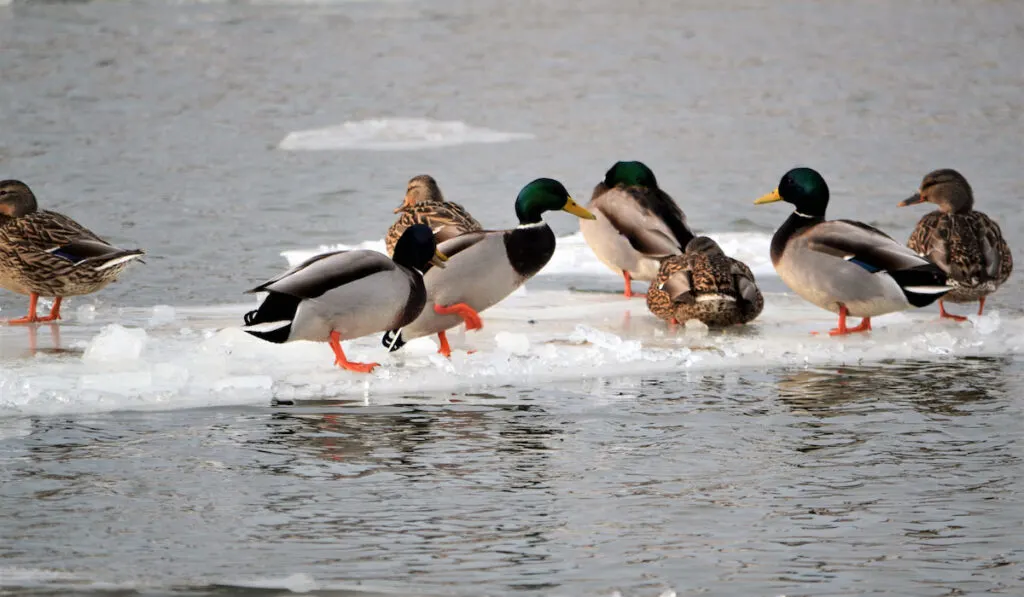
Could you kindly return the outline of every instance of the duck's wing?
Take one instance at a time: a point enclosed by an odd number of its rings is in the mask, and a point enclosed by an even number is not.
[[[266,291],[284,294],[302,299],[316,298],[333,289],[380,272],[395,270],[398,266],[390,259],[379,252],[367,250],[353,250],[329,252],[314,256],[298,265],[246,292],[251,293]]]
[[[730,271],[736,291],[740,298],[748,303],[757,304],[763,301],[763,297],[757,285],[754,275],[748,266],[742,262],[733,258],[728,258],[731,263]]]
[[[4,228],[4,240],[25,264],[55,271],[69,267],[90,266],[97,270],[106,269],[143,255],[144,251],[136,249],[128,250],[111,245],[72,219],[60,213],[42,210],[13,220]]]
[[[935,266],[931,262],[876,228],[863,223],[849,220],[836,220],[818,223],[800,234],[809,249],[841,258],[856,264],[873,273],[882,271],[890,273],[917,268],[923,266]]]
[[[672,304],[692,304],[695,299],[693,292],[694,286],[686,256],[674,256],[663,262],[660,273],[664,279],[658,284],[658,289],[666,293]]]
[[[693,238],[693,234],[686,225],[681,211],[663,192],[639,187],[616,187],[604,191],[592,200],[591,207],[601,212],[611,225],[623,235],[634,249],[649,257],[660,258],[681,253],[686,244]]]

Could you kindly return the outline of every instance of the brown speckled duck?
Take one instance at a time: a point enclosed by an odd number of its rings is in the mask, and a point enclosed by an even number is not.
[[[684,254],[667,258],[662,261],[659,271],[647,292],[647,306],[654,315],[664,320],[675,323],[696,319],[713,328],[747,323],[759,315],[763,308],[764,301],[751,270],[743,263],[726,255],[715,241],[705,236],[699,236],[688,242]]]
[[[659,270],[661,260],[672,255],[679,255],[693,236],[682,211],[672,198],[659,187],[654,174],[644,163],[637,161],[621,161],[614,164],[606,173],[604,180],[596,185],[590,202],[586,207],[597,219],[580,221],[580,227],[583,237],[599,260],[612,270],[623,275],[625,297],[637,296],[631,290],[631,280],[652,281]]]
[[[965,317],[947,313],[942,302],[966,303],[979,301],[978,316],[983,313],[986,298],[1009,278],[1013,266],[1011,250],[1005,240],[997,223],[983,213],[973,209],[974,198],[971,186],[961,174],[951,169],[939,169],[925,175],[917,193],[898,204],[904,206],[928,202],[936,204],[939,208],[922,217],[909,238],[908,247],[935,263],[947,274],[952,290],[938,301],[941,317],[964,321]]]
[[[30,296],[28,313],[25,317],[8,320],[9,325],[59,320],[62,297],[85,295],[98,291],[117,279],[128,263],[142,256],[144,251],[137,249],[126,250],[111,245],[68,217],[56,212],[38,209],[36,197],[25,183],[15,180],[0,181],[0,288]],[[37,315],[37,301],[40,296],[55,299],[48,315],[42,318]]]
[[[436,242],[440,243],[465,232],[482,230],[482,226],[459,204],[445,200],[435,179],[428,175],[418,175],[409,180],[403,204],[394,211],[400,216],[389,229],[385,239],[387,252],[389,256],[393,253],[395,244],[405,230],[413,224],[426,224],[434,231]]]

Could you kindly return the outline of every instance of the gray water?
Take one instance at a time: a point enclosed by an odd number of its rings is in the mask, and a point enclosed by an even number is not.
[[[432,2],[252,3],[97,2],[0,5],[0,177],[26,180],[46,207],[66,212],[115,243],[146,248],[149,258],[99,295],[72,300],[102,308],[236,304],[243,290],[281,270],[280,250],[380,239],[411,175],[427,172],[489,227],[513,225],[512,202],[521,185],[538,176],[555,177],[582,200],[614,160],[639,158],[649,164],[698,230],[770,232],[786,217],[786,209],[750,205],[796,163],[815,166],[833,189],[830,216],[862,219],[904,239],[924,210],[896,209],[929,169],[956,167],[973,183],[979,207],[999,220],[1020,264],[1024,156],[1024,6],[1006,1],[796,2],[438,1]],[[814,368],[778,368],[632,376],[487,389],[487,394],[409,395],[383,406],[367,400],[248,407],[0,418],[0,593],[227,594],[311,589],[322,594],[655,595],[1022,595],[1021,359],[1018,354],[954,359],[921,354],[922,361]],[[275,146],[288,132],[381,117],[422,117],[535,135],[532,140],[416,151],[284,152]],[[992,298],[993,308],[1020,313],[1019,275]],[[25,297],[2,293],[3,316],[23,310]],[[560,236],[577,230],[569,217],[548,218]]]

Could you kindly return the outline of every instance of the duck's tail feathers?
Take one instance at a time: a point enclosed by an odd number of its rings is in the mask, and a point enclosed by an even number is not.
[[[93,268],[97,271],[102,271],[133,260],[137,260],[141,263],[145,262],[140,258],[145,254],[143,250],[137,249],[133,250],[124,250],[118,255],[108,259]]]
[[[908,269],[888,272],[900,287],[908,301],[913,307],[924,307],[934,302],[950,291],[953,287],[947,284],[947,275],[936,266],[931,264],[927,264]]]
[[[396,330],[392,330],[384,333],[382,337],[382,344],[390,353],[398,350],[404,346],[405,342],[402,338],[401,329]]]
[[[244,315],[243,320],[246,327],[266,324],[263,329],[255,330],[243,330],[248,333],[264,340],[276,343],[282,343],[287,341],[291,333],[291,326],[296,314],[301,299],[288,295],[270,292],[257,309],[250,311]]]

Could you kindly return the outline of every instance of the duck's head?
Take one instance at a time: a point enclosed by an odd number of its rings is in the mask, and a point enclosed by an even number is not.
[[[696,236],[685,247],[685,254],[695,254],[716,255],[724,253],[718,244],[710,238],[705,236]]]
[[[966,179],[958,171],[951,169],[940,169],[931,172],[924,176],[918,192],[897,204],[901,207],[926,202],[937,204],[941,212],[952,213],[965,213],[971,211],[974,202],[972,189]]]
[[[657,189],[658,185],[653,171],[643,163],[639,161],[618,161],[605,174],[604,185],[610,189],[619,185],[626,186],[639,186]]]
[[[419,175],[410,179],[407,186],[407,190],[402,204],[394,210],[395,214],[418,203],[426,201],[433,201],[440,202],[444,200],[443,196],[435,179],[429,175]]]
[[[516,213],[520,224],[531,224],[541,222],[541,216],[544,212],[561,210],[585,219],[596,219],[594,215],[574,201],[561,183],[555,180],[547,178],[539,178],[529,183],[520,191],[515,204]]]
[[[754,204],[763,204],[782,201],[795,205],[795,211],[804,216],[817,217],[824,217],[829,199],[829,191],[827,183],[819,173],[811,168],[801,167],[789,170],[781,179],[776,189],[756,200]]]
[[[35,196],[26,184],[17,180],[4,180],[0,182],[0,214],[12,217],[19,217],[37,211],[37,204]]]
[[[392,258],[395,263],[425,272],[429,264],[444,268],[447,257],[438,250],[433,232],[429,226],[422,224],[414,224],[406,229],[396,243]]]

